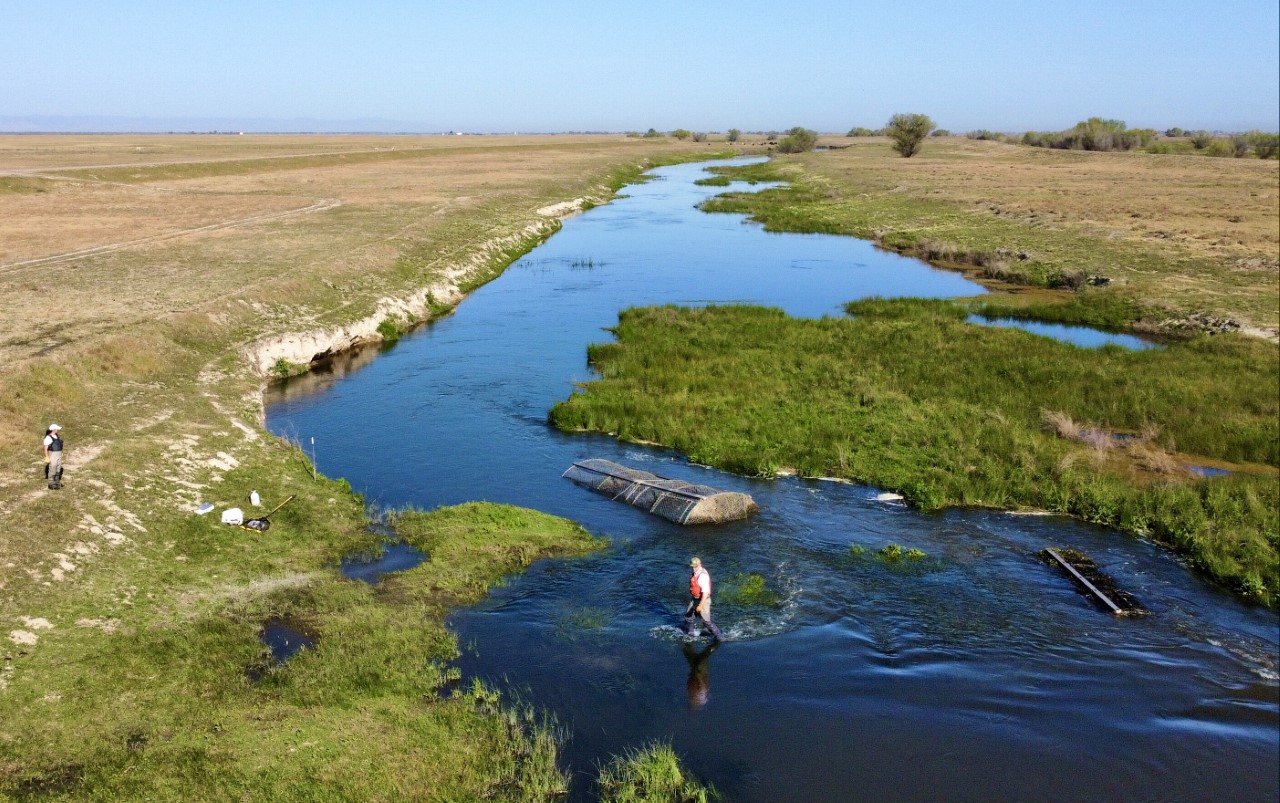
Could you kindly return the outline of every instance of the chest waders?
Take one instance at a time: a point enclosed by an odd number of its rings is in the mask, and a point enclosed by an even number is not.
[[[60,489],[63,470],[63,442],[60,437],[52,437],[48,450],[49,462],[46,466],[46,474],[49,489]]]

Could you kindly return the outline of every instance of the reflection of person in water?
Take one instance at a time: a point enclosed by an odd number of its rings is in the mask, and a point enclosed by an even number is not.
[[[684,642],[683,651],[690,668],[686,686],[690,711],[696,711],[704,707],[709,697],[709,657],[719,645],[718,641],[713,641],[699,652],[692,642]]]

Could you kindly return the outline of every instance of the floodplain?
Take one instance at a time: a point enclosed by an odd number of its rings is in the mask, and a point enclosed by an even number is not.
[[[378,593],[336,582],[327,567],[354,549],[377,546],[363,507],[342,482],[313,476],[308,446],[274,440],[261,427],[264,348],[276,373],[300,372],[325,337],[298,342],[297,333],[346,331],[358,341],[405,328],[442,311],[556,230],[559,214],[607,201],[615,189],[653,163],[711,157],[721,145],[590,137],[111,137],[0,137],[0,285],[7,305],[0,349],[0,505],[7,529],[0,546],[0,609],[9,635],[0,702],[0,789],[10,794],[135,799],[164,791],[190,798],[239,794],[311,800],[303,781],[317,779],[336,793],[433,788],[438,798],[544,799],[561,792],[549,722],[480,685],[451,691],[448,662],[458,648],[438,617],[540,555],[579,554],[600,546],[571,525],[485,505],[402,523],[430,553],[465,556],[454,544],[474,544],[471,557]],[[796,182],[795,195],[766,195],[751,212],[769,225],[855,234],[958,266],[1022,303],[1076,297],[1048,286],[1056,276],[1103,276],[1143,312],[1121,324],[1234,320],[1260,344],[1241,347],[1267,371],[1276,318],[1276,164],[1197,160],[1181,184],[1140,164],[1106,155],[1050,154],[982,143],[949,143],[912,160],[895,160],[882,142],[779,160],[776,175]],[[247,681],[268,650],[258,639],[259,624],[278,616],[333,635],[303,661]],[[265,539],[191,515],[196,501],[238,505],[252,488],[270,502],[298,492]],[[38,436],[53,419],[67,428],[68,487],[46,492],[40,478]],[[388,748],[416,756],[411,768],[377,763]],[[361,655],[341,635],[358,631],[378,634]],[[466,744],[463,753],[421,746]]]
[[[289,351],[270,365],[300,371],[317,351],[370,340],[445,312],[469,289],[497,275],[513,258],[557,230],[561,215],[608,200],[617,188],[652,164],[711,155],[708,146],[610,136],[479,137],[112,136],[0,137],[0,290],[6,309],[0,340],[0,611],[6,659],[0,669],[0,794],[51,798],[314,799],[319,788],[339,798],[428,794],[438,799],[550,799],[566,783],[555,765],[555,728],[525,706],[479,686],[453,690],[444,664],[458,648],[440,623],[443,612],[539,556],[594,548],[579,528],[541,518],[522,536],[527,514],[481,505],[456,511],[451,520],[485,557],[471,570],[452,558],[445,576],[400,599],[340,581],[334,567],[344,556],[382,542],[349,485],[316,475],[300,445],[277,440],[263,431],[261,389],[267,376],[253,359],[267,344]],[[285,701],[261,634],[266,622],[284,619],[318,645],[291,658],[291,668],[317,661],[305,700]],[[271,506],[296,493],[263,535],[193,514],[199,502],[246,508],[251,489]],[[49,422],[61,423],[67,446],[66,482],[58,492],[44,487],[38,442]],[[348,625],[382,635],[358,645],[339,635]],[[414,761],[383,763],[387,750],[415,756]]]

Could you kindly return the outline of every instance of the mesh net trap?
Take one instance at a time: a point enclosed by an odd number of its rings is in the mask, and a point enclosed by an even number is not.
[[[724,522],[744,519],[759,509],[751,496],[742,493],[723,491],[708,486],[667,478],[602,459],[591,459],[576,462],[562,475],[576,483],[681,525]]]

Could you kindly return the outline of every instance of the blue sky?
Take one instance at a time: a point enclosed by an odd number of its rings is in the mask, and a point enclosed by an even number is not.
[[[1082,0],[1044,4],[1028,1],[807,0],[799,3],[707,0],[593,0],[409,2],[405,0],[11,0],[0,16],[0,118],[49,116],[241,121],[389,121],[420,131],[708,130],[809,128],[841,133],[856,125],[878,128],[895,112],[922,112],[952,130],[1059,130],[1091,115],[1124,120],[1132,127],[1276,130],[1280,125],[1280,4],[1275,0]]]

